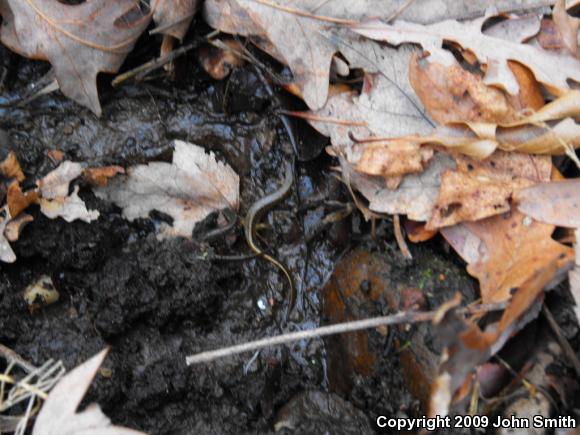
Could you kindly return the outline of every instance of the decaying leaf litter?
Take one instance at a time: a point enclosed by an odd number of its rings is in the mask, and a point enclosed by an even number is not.
[[[497,413],[506,399],[490,407],[477,393],[491,388],[498,399],[521,388],[535,401],[541,389],[551,388],[561,411],[577,417],[574,380],[578,359],[566,342],[578,342],[577,318],[572,320],[576,333],[548,327],[536,319],[545,298],[578,301],[577,256],[572,248],[577,227],[577,162],[579,99],[578,27],[574,4],[531,2],[513,11],[508,1],[490,10],[476,2],[458,12],[452,3],[435,8],[406,2],[379,9],[373,1],[322,3],[249,0],[184,1],[170,9],[167,2],[106,2],[100,10],[90,1],[75,6],[38,0],[0,1],[3,22],[0,41],[21,55],[50,62],[55,69],[45,77],[54,82],[32,98],[31,108],[42,103],[42,94],[58,87],[66,97],[105,117],[97,91],[97,72],[116,72],[152,19],[151,34],[164,33],[159,46],[160,59],[149,69],[139,70],[138,81],[125,87],[147,87],[153,68],[166,67],[154,80],[167,80],[179,64],[171,51],[184,36],[197,8],[209,26],[238,38],[235,42],[216,31],[200,41],[227,55],[216,61],[231,63],[223,75],[227,83],[244,62],[265,71],[261,78],[267,91],[278,84],[304,101],[308,109],[282,108],[277,98],[271,115],[283,122],[290,146],[275,158],[289,161],[297,148],[289,117],[306,120],[331,141],[326,153],[335,160],[324,163],[327,178],[341,177],[345,201],[352,200],[361,213],[329,212],[330,203],[318,208],[319,232],[348,216],[371,237],[371,247],[393,232],[402,252],[420,254],[422,247],[407,248],[401,235],[400,214],[411,241],[432,239],[438,232],[467,264],[467,272],[478,280],[480,302],[508,304],[501,317],[457,314],[461,298],[449,295],[463,290],[464,303],[476,299],[462,288],[445,288],[449,296],[432,307],[441,309],[434,323],[449,334],[442,343],[447,359],[431,354],[432,364],[412,371],[419,358],[421,326],[411,340],[414,355],[400,354],[408,388],[423,407],[407,410],[408,415],[467,412]],[[226,250],[239,246],[231,230],[247,219],[236,170],[209,151],[191,141],[168,141],[162,147],[173,155],[173,163],[151,159],[135,164],[119,159],[76,162],[55,143],[48,144],[52,170],[37,174],[19,166],[19,152],[7,154],[1,168],[4,181],[2,260],[20,267],[14,249],[41,218],[34,206],[46,218],[97,225],[103,213],[86,205],[86,194],[118,206],[122,217],[134,223],[153,217],[153,240],[146,242],[148,250],[156,243],[188,243],[196,261],[223,262],[245,260],[260,265],[260,258],[222,253],[191,234],[204,234],[205,218],[218,211],[214,229],[206,232],[226,241]],[[398,297],[373,291],[370,297],[344,290],[348,315],[331,318],[339,322],[370,316],[369,300],[383,299],[389,312],[423,310],[438,296],[423,293],[424,280],[410,281],[406,287],[418,286],[416,292],[397,287]],[[305,311],[327,279],[307,279],[309,247],[305,235],[286,242],[281,253],[301,285],[298,306]],[[569,372],[540,385],[536,372],[547,373],[546,358],[529,373],[531,361],[505,363],[507,340],[526,345],[524,332],[541,324],[538,353]],[[331,383],[314,384],[349,399],[354,387],[337,387],[337,373],[352,378],[370,364],[332,368]],[[296,429],[298,416],[290,404],[307,399],[279,401],[275,429]],[[297,231],[306,231],[306,218],[296,218],[308,205],[302,187],[285,219],[295,219]],[[17,105],[28,99],[5,98],[1,110],[9,126],[20,121],[12,114],[31,109]],[[284,299],[258,298],[257,306],[274,320]],[[288,68],[292,78],[281,79],[271,60],[260,56],[254,45]],[[106,342],[128,328],[97,322]],[[344,347],[366,355],[372,347],[364,334],[354,349],[349,341]],[[421,397],[411,385],[424,375],[432,388]],[[275,183],[263,195],[267,207],[278,206]],[[528,383],[501,384],[499,373],[507,371]],[[266,357],[258,352],[243,365],[245,376],[252,365]],[[292,319],[302,329],[312,327],[298,311]],[[397,347],[405,348],[403,328],[394,333]],[[52,309],[36,300],[30,315]],[[284,294],[284,280],[274,277],[279,296]],[[193,242],[158,242],[180,236]],[[275,410],[262,404],[262,420]],[[322,306],[336,303],[327,291]],[[26,24],[33,20],[43,23],[32,31]],[[186,349],[204,351],[203,341]],[[321,415],[304,417],[328,424]],[[371,282],[354,274],[362,287]],[[145,314],[152,298],[143,297]],[[226,112],[228,84],[221,109]],[[158,99],[168,98],[168,91],[156,93]],[[393,214],[394,230],[385,227]],[[90,16],[91,27],[78,24]],[[309,272],[326,270],[312,264]],[[379,329],[379,336],[389,337],[389,331]],[[199,62],[207,68],[200,48]],[[383,254],[400,256],[395,249]],[[197,135],[188,129],[185,138]],[[290,330],[282,319],[281,330]],[[445,284],[445,272],[437,277]]]

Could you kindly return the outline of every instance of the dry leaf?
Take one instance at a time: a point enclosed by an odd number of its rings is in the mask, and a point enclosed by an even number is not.
[[[95,210],[88,210],[85,204],[78,195],[79,189],[77,185],[69,196],[69,185],[71,181],[80,176],[83,172],[82,165],[78,163],[68,161],[64,161],[54,170],[37,182],[39,197],[39,203],[43,214],[52,219],[62,216],[68,223],[78,219],[88,223],[99,218],[99,212]]]
[[[463,224],[458,224],[453,226],[441,228],[440,231],[442,235],[453,249],[455,250],[466,263],[470,264],[479,262],[489,258],[489,253],[484,242]]]
[[[73,191],[70,195],[53,199],[40,198],[39,203],[41,208],[41,212],[50,219],[54,219],[60,217],[69,222],[77,220],[81,220],[88,223],[98,219],[100,213],[96,210],[88,210],[85,203],[78,195],[79,187],[75,186]]]
[[[4,178],[9,179],[15,178],[19,183],[24,180],[25,176],[22,170],[15,153],[10,151],[7,156],[0,164],[0,173]]]
[[[100,115],[101,111],[96,84],[96,77],[99,72],[114,73],[118,70],[137,39],[149,23],[150,15],[144,15],[140,10],[139,0],[116,0],[88,1],[72,5],[52,0],[2,0],[0,4],[0,14],[3,18],[0,34],[0,41],[14,51],[24,56],[36,59],[49,61],[53,66],[60,89],[68,97],[92,110],[95,114]]]
[[[46,199],[54,199],[60,197],[64,197],[68,195],[70,182],[80,176],[83,172],[82,164],[69,161],[65,161],[48,174],[41,180],[37,181],[37,185],[41,196]]]
[[[522,43],[528,40],[540,32],[541,24],[541,14],[534,13],[521,16],[517,15],[512,15],[507,18],[484,29],[482,34],[509,41]]]
[[[204,18],[209,25],[222,31],[245,36],[252,36],[251,40],[279,60],[289,66],[293,73],[295,83],[299,87],[301,96],[313,111],[322,108],[327,99],[330,68],[334,54],[339,51],[344,55],[352,69],[357,67],[349,48],[367,58],[366,62],[380,64],[380,69],[385,69],[390,79],[396,81],[407,75],[392,76],[389,65],[389,53],[397,51],[368,42],[366,47],[374,47],[370,50],[359,47],[357,39],[344,32],[328,32],[329,28],[338,23],[346,23],[378,16],[388,18],[400,7],[394,2],[386,3],[382,0],[356,0],[348,2],[313,2],[309,0],[209,0],[204,3]],[[444,13],[440,3],[426,17],[424,7],[416,7],[415,13],[419,12],[420,19],[427,20],[435,14]],[[453,7],[452,2],[445,2],[456,11],[462,13],[466,9]],[[399,101],[391,101],[390,105],[401,105]],[[364,68],[368,73],[377,72],[370,68]],[[409,8],[406,13],[411,14]]]
[[[352,187],[359,191],[369,202],[369,210],[380,213],[407,215],[409,219],[420,221],[426,221],[430,218],[433,206],[436,200],[440,185],[441,173],[447,169],[455,168],[455,161],[447,153],[436,153],[423,172],[419,174],[412,174],[405,176],[396,190],[391,190],[387,187],[383,178],[367,176],[355,172],[351,173],[351,181]],[[348,169],[348,164],[342,164],[343,171]]]
[[[516,76],[521,87],[517,97],[507,95],[499,89],[485,84],[480,76],[465,70],[459,65],[446,66],[429,62],[425,60],[420,60],[415,54],[411,60],[409,72],[411,84],[431,117],[439,123],[444,124],[452,122],[474,122],[503,123],[521,119],[521,111],[525,109],[538,110],[543,104],[543,96],[539,87],[535,81],[530,81],[524,72],[518,71]],[[518,64],[510,62],[509,65],[512,72],[518,68]]]
[[[387,140],[376,142],[371,142],[362,148],[361,155],[357,161],[355,168],[358,172],[369,175],[383,176],[386,180],[390,177],[396,177],[412,173],[422,172],[427,164],[433,156],[434,152],[431,148],[425,147],[403,140],[395,139],[391,141]],[[355,159],[348,159],[352,161]]]
[[[12,263],[16,260],[16,256],[4,234],[6,229],[6,227],[10,220],[10,216],[8,206],[4,206],[2,210],[0,210],[0,261],[8,263]]]
[[[323,134],[330,137],[333,145],[337,146],[351,143],[349,134],[361,140],[373,136],[389,138],[414,134],[427,134],[432,131],[433,125],[426,115],[408,80],[408,63],[413,51],[405,49],[396,50],[386,47],[382,47],[371,41],[358,40],[349,42],[349,46],[342,47],[349,57],[352,66],[368,68],[372,71],[380,71],[365,74],[363,86],[360,96],[354,93],[340,93],[330,96],[323,108],[311,113],[311,117],[307,117],[311,125]]]
[[[565,0],[557,0],[553,10],[553,22],[565,46],[572,55],[576,57],[580,57],[580,54],[578,50],[578,31],[580,27],[580,19],[569,15],[566,10]]]
[[[484,332],[474,323],[458,317],[453,309],[445,312],[443,317],[436,325],[445,348],[437,377],[432,386],[429,410],[430,416],[435,416],[436,411],[440,416],[448,413],[452,400],[457,397],[474,369],[500,350],[514,332],[521,329],[532,320],[536,318],[539,312],[539,306],[538,302],[542,300],[543,290],[551,282],[558,271],[555,262],[551,262],[531,274],[529,278],[522,284],[504,312],[499,322],[493,325]]]
[[[86,168],[83,171],[83,176],[87,181],[93,185],[98,186],[104,186],[108,184],[109,179],[113,177],[118,174],[124,174],[125,172],[124,168],[117,166],[106,166],[108,167]]]
[[[185,35],[194,16],[199,6],[199,0],[156,0],[153,4],[153,18],[158,28],[163,29],[161,33],[172,36],[177,39],[181,40]]]
[[[109,349],[105,349],[84,363],[76,367],[62,378],[52,390],[37,417],[32,433],[34,435],[145,435],[144,433],[112,424],[108,417],[103,413],[97,404],[90,404],[81,412],[76,411],[94,378]]]
[[[372,39],[385,41],[395,45],[407,42],[420,44],[424,50],[429,52],[429,61],[447,66],[456,65],[456,61],[450,52],[441,48],[444,41],[451,41],[472,52],[483,63],[488,66],[483,83],[501,87],[514,96],[519,92],[519,86],[515,77],[507,65],[510,60],[522,63],[534,73],[535,78],[549,88],[560,90],[569,88],[568,79],[580,81],[580,61],[572,57],[546,51],[534,46],[487,36],[481,33],[481,27],[485,18],[468,23],[464,23],[448,20],[426,26],[400,21],[392,25],[386,24],[378,20],[372,20],[365,23],[352,25],[351,29],[357,33]]]
[[[217,161],[213,153],[206,153],[204,149],[196,145],[177,140],[173,142],[175,149],[172,163],[160,162],[152,162],[147,165],[137,165],[127,169],[127,175],[117,177],[106,186],[94,188],[95,193],[99,198],[111,201],[123,208],[123,216],[131,221],[137,218],[147,218],[153,209],[173,217],[173,227],[163,229],[161,237],[176,236],[191,237],[195,224],[214,211],[226,208],[237,209],[239,202],[239,177],[228,165]]]
[[[24,194],[21,190],[20,185],[16,180],[9,187],[7,191],[7,196],[6,200],[10,211],[10,215],[14,218],[18,216],[21,212],[27,208],[32,204],[38,202],[38,192],[35,190],[28,191]]]
[[[508,211],[511,207],[510,202],[514,192],[539,182],[549,180],[551,172],[551,160],[549,156],[532,156],[516,153],[508,153],[497,151],[485,160],[478,161],[464,156],[457,155],[456,160],[458,166],[456,170],[447,170],[442,174],[441,185],[436,203],[426,229],[433,230],[441,227],[450,226],[463,221],[475,221]]]
[[[571,149],[580,147],[580,124],[575,123],[573,118],[580,115],[580,91],[573,90],[566,93],[529,116],[517,121],[503,123],[499,125],[495,124],[479,122],[458,123],[446,126],[440,126],[429,136],[409,136],[402,138],[420,144],[437,144],[458,152],[480,159],[488,157],[498,148],[505,151],[535,154],[566,154],[575,159]]]
[[[517,192],[513,199],[517,202],[519,211],[539,221],[563,227],[580,228],[580,178],[576,178],[539,184]]]
[[[304,99],[312,110],[320,109],[326,101],[329,71],[332,57],[338,51],[344,52],[344,46],[325,34],[326,29],[334,24],[362,20],[372,17],[378,17],[388,20],[399,13],[405,19],[416,22],[427,23],[450,18],[460,19],[482,15],[491,3],[484,1],[474,1],[464,4],[459,4],[452,0],[433,0],[409,3],[402,0],[387,2],[383,0],[354,0],[347,3],[333,1],[313,2],[309,0],[207,0],[204,4],[204,18],[209,25],[227,33],[249,36],[260,47],[290,67]],[[501,11],[508,11],[514,9],[510,1],[492,3]],[[530,7],[547,6],[549,2],[538,0],[526,0],[526,5]],[[376,61],[375,56],[370,55],[369,60]],[[523,7],[519,1],[517,8]]]
[[[19,239],[21,232],[26,225],[35,219],[30,215],[25,213],[21,213],[18,217],[12,219],[8,222],[4,231],[4,234],[7,240],[11,242],[17,241]]]
[[[487,257],[469,265],[467,269],[470,274],[478,279],[480,283],[481,296],[484,303],[500,302],[506,300],[510,297],[510,291],[519,287],[536,272],[555,261],[559,270],[574,260],[574,254],[572,249],[555,241],[551,237],[555,226],[535,221],[514,209],[507,215],[496,216],[477,222],[464,223],[465,227],[485,243],[488,253]]]

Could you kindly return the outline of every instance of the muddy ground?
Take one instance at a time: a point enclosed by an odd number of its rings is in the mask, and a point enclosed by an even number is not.
[[[417,326],[306,341],[187,368],[184,357],[197,352],[335,321],[389,313],[400,309],[403,289],[420,288],[425,296],[421,306],[431,310],[460,290],[466,303],[476,298],[476,285],[439,237],[425,244],[411,246],[413,260],[404,260],[393,239],[391,222],[379,222],[373,238],[370,225],[356,211],[341,221],[322,227],[322,218],[350,200],[347,191],[332,174],[333,160],[322,151],[327,141],[301,122],[291,123],[300,147],[296,167],[299,178],[292,195],[267,216],[263,240],[289,267],[299,289],[296,308],[288,320],[285,316],[287,285],[282,275],[268,262],[256,258],[241,262],[208,261],[208,252],[226,255],[250,253],[240,227],[209,244],[183,239],[157,241],[154,224],[166,218],[160,214],[131,223],[123,219],[120,209],[96,198],[89,187],[81,183],[81,197],[102,216],[91,224],[48,219],[33,208],[34,220],[13,246],[19,261],[0,265],[0,341],[37,366],[50,358],[61,359],[69,370],[109,344],[111,351],[104,365],[111,372],[97,377],[86,401],[97,401],[114,422],[155,434],[228,433],[321,433],[348,434],[373,433],[375,416],[421,416],[426,383],[440,348],[428,328]],[[49,151],[63,150],[65,158],[92,166],[132,164],[171,158],[171,140],[181,139],[206,147],[233,166],[241,178],[241,217],[253,202],[281,184],[281,163],[294,157],[287,133],[275,113],[278,102],[272,100],[251,66],[239,68],[224,82],[212,81],[199,66],[194,51],[176,61],[174,78],[159,70],[145,81],[111,89],[109,76],[100,79],[103,113],[101,119],[56,93],[38,99],[22,108],[0,109],[1,157],[15,150],[30,184],[54,168]],[[7,72],[0,88],[0,103],[10,101],[49,70],[46,64],[27,61],[0,47],[0,72]],[[22,298],[23,289],[41,275],[51,276],[60,294],[58,303],[31,311]],[[126,63],[125,70],[153,57],[159,40],[144,37]],[[217,214],[196,227],[196,236],[216,227]],[[569,338],[578,345],[578,330],[571,327]],[[302,108],[296,101],[284,101],[288,108]],[[335,268],[346,271],[329,280]],[[204,33],[198,29],[189,41]]]

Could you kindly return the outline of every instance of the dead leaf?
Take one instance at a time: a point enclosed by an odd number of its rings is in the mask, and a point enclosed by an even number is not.
[[[564,227],[576,228],[580,228],[580,178],[576,178],[565,180],[539,184],[517,192],[514,198],[518,205],[518,210],[535,219],[542,222]]]
[[[580,27],[580,19],[569,15],[566,10],[565,0],[557,0],[553,10],[553,22],[565,46],[572,55],[576,57],[580,57],[580,54],[578,50],[578,31]]]
[[[340,49],[350,61],[351,67],[365,68],[364,82],[360,95],[353,93],[340,93],[330,96],[324,107],[317,111],[311,112],[312,118],[308,119],[311,125],[323,134],[330,137],[333,145],[337,146],[351,143],[349,134],[361,140],[372,136],[390,138],[414,134],[429,134],[434,125],[425,114],[419,100],[415,95],[408,78],[408,63],[413,51],[408,49],[394,49],[380,46],[372,41],[366,41],[361,38],[347,42]]]
[[[93,185],[98,186],[107,186],[109,179],[119,174],[124,174],[125,172],[124,168],[117,166],[106,166],[108,167],[86,168],[83,171],[83,176],[87,181]]]
[[[76,367],[62,378],[52,390],[37,417],[32,433],[34,435],[125,435],[145,435],[144,433],[112,424],[108,417],[103,413],[97,404],[90,404],[81,412],[76,411],[100,367],[108,352],[107,348],[84,363]]]
[[[398,62],[389,59],[396,50],[381,46],[370,41],[365,41],[366,48],[360,45],[359,38],[355,38],[347,32],[335,31],[336,24],[347,23],[377,16],[387,18],[398,9],[399,5],[392,2],[387,4],[381,0],[355,0],[347,3],[339,2],[313,2],[309,0],[209,0],[204,3],[204,17],[210,26],[225,32],[247,36],[259,46],[277,59],[289,66],[294,76],[294,82],[300,90],[300,94],[311,110],[317,110],[323,107],[327,99],[330,68],[335,53],[340,51],[349,63],[350,69],[358,67],[353,53],[359,52],[359,57],[367,58],[365,62],[377,64],[394,83],[406,78],[406,74],[392,75],[392,66],[398,67]],[[382,104],[398,107],[404,104],[404,99],[386,102]],[[440,4],[430,12],[440,14],[442,9]],[[364,68],[369,73],[378,72],[371,68]],[[423,7],[416,7],[420,12],[424,14]],[[429,19],[423,15],[421,19]]]
[[[70,195],[53,199],[40,198],[39,203],[41,208],[41,212],[50,219],[54,219],[60,217],[69,222],[77,220],[81,220],[88,223],[98,219],[100,213],[96,210],[88,210],[85,203],[78,195],[79,187],[75,186],[73,191]]]
[[[25,213],[21,213],[18,217],[12,219],[8,222],[4,231],[4,235],[8,241],[13,242],[18,240],[23,229],[26,225],[35,219],[30,215]]]
[[[10,210],[10,214],[13,218],[18,216],[21,212],[27,208],[32,204],[38,202],[38,192],[35,190],[28,191],[25,193],[22,192],[19,183],[15,181],[9,187],[7,193],[7,204]]]
[[[6,227],[10,220],[10,216],[8,206],[4,206],[2,210],[0,210],[0,261],[7,263],[12,263],[16,260],[16,256],[4,234],[6,229]]]
[[[16,155],[14,152],[9,152],[7,156],[0,164],[0,173],[4,178],[9,179],[14,179],[19,182],[21,182],[26,178],[22,170]]]
[[[485,28],[482,32],[483,34],[509,41],[522,43],[528,40],[540,32],[541,24],[541,14],[535,13],[531,13],[523,16],[515,15],[511,15],[495,24]]]
[[[453,249],[455,250],[466,263],[471,264],[483,261],[489,257],[489,253],[484,242],[463,224],[458,224],[453,226],[441,228],[440,231],[442,235]]]
[[[372,39],[385,41],[397,45],[408,42],[420,44],[424,50],[429,52],[429,61],[447,66],[456,65],[456,61],[450,52],[441,48],[444,41],[451,41],[474,53],[481,62],[488,66],[483,83],[501,87],[514,96],[520,89],[515,77],[508,66],[508,60],[520,62],[531,70],[537,80],[549,88],[560,90],[569,89],[568,78],[580,82],[580,61],[572,57],[554,53],[526,44],[496,38],[482,34],[481,29],[484,18],[467,23],[448,20],[424,26],[403,21],[398,21],[392,25],[386,24],[378,20],[372,20],[365,23],[352,25],[351,29],[357,33]]]
[[[199,0],[156,0],[153,6],[153,19],[159,29],[163,29],[161,33],[172,36],[177,39],[182,40],[185,35],[194,16],[199,6]]]
[[[575,122],[573,118],[580,115],[580,91],[573,90],[566,93],[529,116],[516,121],[497,124],[478,122],[457,123],[438,127],[431,135],[423,136],[407,136],[402,139],[421,144],[437,144],[458,152],[480,159],[488,157],[498,148],[505,151],[535,154],[565,154],[576,160],[571,149],[580,147],[580,125]]]
[[[64,161],[54,170],[37,182],[38,190],[40,198],[38,199],[43,214],[52,219],[62,216],[68,223],[78,219],[88,223],[99,218],[99,212],[95,210],[88,210],[84,202],[78,195],[79,187],[75,186],[73,191],[69,196],[69,186],[70,182],[78,177],[84,172],[81,164],[69,161]]]
[[[52,0],[3,0],[0,4],[0,14],[3,18],[3,24],[0,30],[0,41],[12,50],[24,56],[36,59],[49,61],[53,66],[60,89],[68,97],[93,111],[98,116],[102,113],[97,91],[96,77],[99,72],[114,73],[118,71],[126,56],[132,49],[135,42],[148,25],[151,15],[141,13],[139,0],[104,0],[99,2],[89,1],[72,5]]]
[[[202,147],[181,141],[175,140],[173,144],[175,149],[172,163],[160,162],[152,162],[146,165],[137,165],[127,169],[127,175],[123,177],[119,176],[109,182],[107,186],[94,188],[95,193],[99,198],[111,201],[123,208],[123,216],[131,221],[137,218],[147,218],[153,209],[173,217],[173,225],[162,230],[161,237],[179,236],[191,238],[194,225],[214,211],[227,208],[237,209],[239,202],[239,177],[229,165],[217,161],[213,153],[206,153]]]
[[[427,221],[430,217],[438,194],[442,172],[446,169],[455,168],[455,161],[447,153],[436,153],[422,173],[418,174],[412,174],[405,176],[396,190],[391,190],[387,187],[383,178],[366,176],[355,172],[351,173],[351,179],[352,187],[359,191],[369,202],[369,207],[373,212],[406,215],[410,219],[418,221]],[[343,165],[343,170],[349,170]]]
[[[529,109],[537,110],[543,106],[543,96],[539,87],[535,81],[528,80],[529,77],[518,69],[517,77],[520,91],[516,97],[507,95],[499,89],[485,84],[480,76],[465,70],[457,64],[449,66],[431,63],[414,55],[411,60],[409,72],[411,84],[432,118],[442,124],[453,122],[478,122],[501,123],[520,120],[522,110]],[[518,64],[510,62],[509,66],[513,73]]]
[[[53,199],[67,196],[69,192],[69,184],[83,173],[82,165],[79,163],[69,161],[65,161],[43,178],[37,182],[40,194],[40,196],[46,199]]]
[[[493,155],[484,160],[480,161],[461,155],[456,156],[457,170],[447,170],[442,174],[441,185],[436,203],[431,217],[426,226],[427,230],[433,230],[465,221],[476,221],[511,210],[511,199],[515,192],[541,181],[546,181],[550,179],[551,169],[551,160],[549,156],[531,156],[524,154],[496,151]]]
[[[381,176],[387,179],[390,177],[396,177],[412,173],[422,172],[432,157],[434,153],[433,149],[426,147],[422,147],[416,144],[401,140],[394,139],[368,143],[364,146],[360,157],[356,162],[356,170],[363,174]]]
[[[474,323],[458,317],[453,309],[446,312],[440,322],[436,325],[441,339],[445,348],[437,377],[432,386],[429,410],[429,416],[446,415],[449,411],[452,402],[478,365],[486,361],[501,349],[514,332],[521,329],[539,314],[539,306],[538,302],[542,300],[543,290],[552,281],[558,270],[554,261],[533,272],[521,286],[516,293],[497,324],[493,324],[485,333]]]
[[[484,242],[489,256],[467,266],[467,271],[479,280],[481,296],[484,303],[500,302],[506,300],[510,297],[510,291],[519,287],[537,271],[554,261],[559,269],[574,260],[574,254],[572,249],[555,241],[551,237],[555,226],[535,221],[519,212],[514,208],[509,215],[494,216],[477,222],[464,223],[467,229]]]

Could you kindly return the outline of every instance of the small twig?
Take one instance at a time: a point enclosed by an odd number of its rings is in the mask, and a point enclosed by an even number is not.
[[[412,259],[412,255],[406,243],[401,229],[400,218],[398,214],[393,215],[393,220],[394,232],[395,238],[401,252],[406,259]]]
[[[337,118],[320,116],[307,112],[285,110],[283,109],[279,109],[279,112],[286,115],[311,121],[327,123],[343,125],[355,126],[359,126],[364,127],[368,126],[367,122],[363,121],[346,120]]]
[[[120,75],[116,76],[112,82],[112,86],[116,87],[131,78],[145,75],[154,70],[157,69],[179,57],[197,46],[195,43],[191,43],[175,50],[165,56],[156,58]]]
[[[546,319],[559,344],[567,358],[572,365],[578,377],[580,378],[580,362],[574,351],[566,338],[562,333],[559,326],[548,307],[544,304],[542,307],[542,313]]]
[[[14,351],[2,344],[0,344],[0,356],[4,357],[8,361],[17,364],[21,367],[28,372],[36,371],[36,367],[27,361]]]
[[[403,312],[393,315],[370,318],[356,321],[340,323],[307,330],[299,331],[261,339],[241,344],[210,351],[203,352],[186,357],[186,364],[189,365],[211,361],[223,357],[230,356],[267,347],[284,344],[304,339],[320,337],[342,333],[374,328],[384,325],[389,325],[405,323],[413,323],[431,321],[436,315],[438,311],[428,311],[426,312]],[[469,308],[469,307],[458,309],[457,312],[463,314],[469,314],[502,310],[508,305],[505,301],[501,303],[485,304]]]

